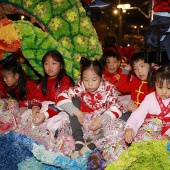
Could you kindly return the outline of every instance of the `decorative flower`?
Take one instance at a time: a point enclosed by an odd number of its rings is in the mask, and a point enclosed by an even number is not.
[[[51,21],[49,25],[50,29],[54,29],[57,30],[61,28],[62,26],[62,19],[58,18],[60,17],[56,17],[52,19],[51,20]]]
[[[64,1],[65,0],[52,0],[52,3],[55,8],[63,5]]]
[[[1,49],[0,58],[1,60],[3,56],[3,53],[4,51],[13,52],[20,48],[21,46],[21,35],[19,34],[20,30],[13,24],[12,25],[12,21],[7,19],[8,18],[3,18],[5,19],[0,20],[0,51]]]
[[[72,9],[65,12],[67,13],[64,14],[64,18],[65,17],[67,21],[71,22],[75,22],[77,19],[78,14],[73,10]]]
[[[23,0],[23,5],[28,8],[31,6],[32,6],[33,3],[32,0]]]
[[[41,2],[36,6],[36,9],[35,7],[34,12],[37,16],[44,17],[45,16],[47,12],[47,8],[45,3]]]

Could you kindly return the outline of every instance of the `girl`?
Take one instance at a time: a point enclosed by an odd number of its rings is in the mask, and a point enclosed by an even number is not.
[[[160,67],[150,78],[149,81],[153,81],[155,86],[155,92],[151,92],[153,93],[147,95],[141,104],[138,109],[133,112],[126,124],[124,137],[126,142],[130,143],[138,141],[144,141],[153,139],[170,140],[170,65]]]
[[[54,50],[48,52],[43,56],[42,61],[43,66],[44,70],[44,76],[41,82],[38,87],[38,88],[43,99],[43,100],[47,102],[40,103],[37,105],[32,107],[33,116],[34,116],[33,122],[36,126],[37,125],[41,124],[44,120],[57,114],[59,110],[52,105],[56,102],[56,100],[57,96],[63,91],[68,89],[69,87],[74,85],[74,83],[70,76],[67,75],[65,69],[64,65],[64,61],[63,57],[58,51]],[[40,110],[41,108],[42,106],[42,111]]]
[[[15,61],[11,60],[10,61],[6,61],[2,66],[1,69],[1,73],[3,77],[3,79],[7,87],[8,94],[11,95],[9,96],[18,100],[21,113],[23,113],[29,104],[32,104],[36,102],[40,102],[41,100],[37,94],[37,87],[35,82],[25,77],[25,75],[20,64]]]
[[[65,92],[60,94],[58,97],[57,107],[59,107],[73,117],[76,117],[75,121],[71,123],[72,129],[76,129],[73,132],[73,136],[75,139],[76,148],[75,151],[71,157],[74,159],[80,155],[84,155],[88,151],[95,149],[95,142],[102,137],[102,134],[106,127],[101,125],[104,120],[113,120],[121,116],[121,112],[122,106],[117,102],[118,97],[117,92],[115,86],[105,80],[102,79],[102,67],[99,61],[93,61],[83,58],[81,61],[81,79],[75,87],[69,88],[69,90]],[[81,105],[80,109],[76,108],[72,103],[72,98],[77,96],[80,100]],[[84,136],[85,140],[89,142],[87,146],[84,144],[83,133],[82,133],[78,123],[80,123],[83,127]]]

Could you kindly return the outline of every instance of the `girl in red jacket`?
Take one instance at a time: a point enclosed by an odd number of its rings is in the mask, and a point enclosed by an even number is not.
[[[11,60],[9,61],[7,61],[2,65],[1,69],[1,73],[3,77],[3,79],[7,87],[6,86],[9,96],[18,100],[20,109],[20,112],[23,113],[23,112],[27,107],[27,106],[36,102],[40,102],[41,100],[40,96],[37,95],[37,88],[36,83],[32,80],[28,79],[25,75],[20,64],[18,62]]]
[[[58,114],[59,110],[55,107],[54,108],[54,104],[56,101],[57,96],[63,91],[68,89],[69,87],[74,85],[74,83],[70,76],[67,75],[65,70],[63,57],[58,51],[54,50],[48,52],[43,56],[42,61],[43,66],[44,70],[44,76],[38,87],[40,93],[42,97],[44,102],[38,103],[39,104],[32,107],[33,116],[34,116],[33,122],[35,125],[39,125],[41,123],[46,119],[55,115]],[[42,110],[39,109],[43,108],[42,109]],[[46,108],[45,110],[43,109]]]

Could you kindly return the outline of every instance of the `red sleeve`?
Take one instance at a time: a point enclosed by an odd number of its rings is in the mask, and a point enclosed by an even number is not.
[[[2,77],[1,75],[0,78],[0,98],[6,98],[7,96],[7,89]]]
[[[27,107],[32,104],[40,103],[42,100],[42,98],[38,91],[38,89],[36,83],[32,80],[27,79],[26,88],[26,94],[24,100],[21,100],[19,101],[20,107]]]
[[[68,90],[70,88],[68,87],[73,87],[74,86],[72,82],[71,83],[71,78],[69,76],[65,75],[63,78],[63,79],[60,84],[60,93],[64,91],[64,90]]]
[[[121,74],[120,76],[119,83],[117,88],[119,92],[124,93],[130,93],[133,85],[132,86],[132,81],[130,81],[129,76],[129,74]]]

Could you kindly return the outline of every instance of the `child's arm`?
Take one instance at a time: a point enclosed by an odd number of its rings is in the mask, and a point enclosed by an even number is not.
[[[89,126],[90,129],[92,130],[96,130],[102,127],[102,117],[100,116],[96,118]]]
[[[144,121],[146,117],[149,112],[149,110],[152,105],[151,103],[152,103],[149,99],[147,95],[139,107],[132,113],[130,117],[127,121],[125,127],[125,133],[126,131],[126,129],[132,129],[132,130],[134,134],[133,133],[134,137],[136,135],[139,128],[140,128]],[[126,134],[126,138],[129,142],[130,140],[130,136],[129,138],[130,134],[129,136],[130,133],[127,134],[129,135]],[[131,136],[132,138],[132,133]]]
[[[131,69],[130,65],[127,65],[122,71],[121,75],[120,73],[119,83],[117,88],[119,92],[124,93],[130,93],[132,89],[133,84],[132,83],[132,79],[131,81],[129,76],[131,75],[129,73]]]

